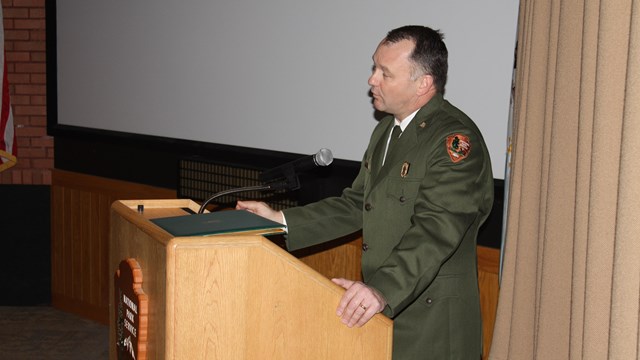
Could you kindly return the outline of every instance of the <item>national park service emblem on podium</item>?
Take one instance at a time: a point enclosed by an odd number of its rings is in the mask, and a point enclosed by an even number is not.
[[[133,258],[129,258],[120,262],[119,267],[114,276],[114,304],[116,340],[116,355],[118,360],[126,359],[141,360],[146,360],[147,356],[148,314],[148,298],[142,289],[142,271],[137,261]]]

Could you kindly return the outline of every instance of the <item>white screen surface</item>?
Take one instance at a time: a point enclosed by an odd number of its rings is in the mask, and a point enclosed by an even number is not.
[[[494,177],[504,178],[507,126],[517,21],[517,2],[504,0],[493,1],[453,0],[444,1],[384,0],[359,1],[241,0],[227,1],[197,0],[172,1],[168,0],[105,1],[97,0],[59,0],[57,6],[58,124],[305,154],[315,153],[320,148],[330,148],[336,158],[360,161],[375,123],[367,81],[370,74],[375,47],[390,29],[408,24],[426,25],[443,31],[449,51],[449,80],[445,97],[475,120],[482,131],[492,156]]]

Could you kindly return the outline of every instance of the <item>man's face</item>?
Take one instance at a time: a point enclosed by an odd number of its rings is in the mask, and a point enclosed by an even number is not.
[[[368,81],[371,88],[374,107],[378,110],[394,115],[397,119],[402,120],[416,109],[415,106],[420,78],[413,80],[412,78],[414,67],[413,62],[409,59],[414,47],[413,41],[403,40],[396,43],[380,44],[373,55],[373,66],[372,73]]]

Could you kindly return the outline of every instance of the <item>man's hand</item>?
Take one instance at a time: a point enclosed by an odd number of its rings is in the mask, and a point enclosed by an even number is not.
[[[236,207],[237,210],[246,210],[276,222],[280,223],[284,223],[284,216],[281,211],[277,211],[273,209],[263,202],[251,201],[238,201]]]
[[[376,314],[382,311],[386,305],[386,301],[382,295],[375,289],[359,281],[354,281],[341,278],[334,278],[332,281],[347,290],[343,296],[336,311],[337,315],[341,317],[343,323],[350,327],[356,326],[361,327],[366,323]]]

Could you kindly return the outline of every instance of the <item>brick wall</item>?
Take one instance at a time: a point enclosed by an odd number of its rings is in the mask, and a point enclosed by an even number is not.
[[[5,51],[11,100],[18,148],[17,153],[18,163],[12,168],[0,173],[0,184],[51,184],[51,170],[53,166],[54,139],[46,134],[46,125],[47,121],[46,106],[45,0],[2,0],[5,42]]]

